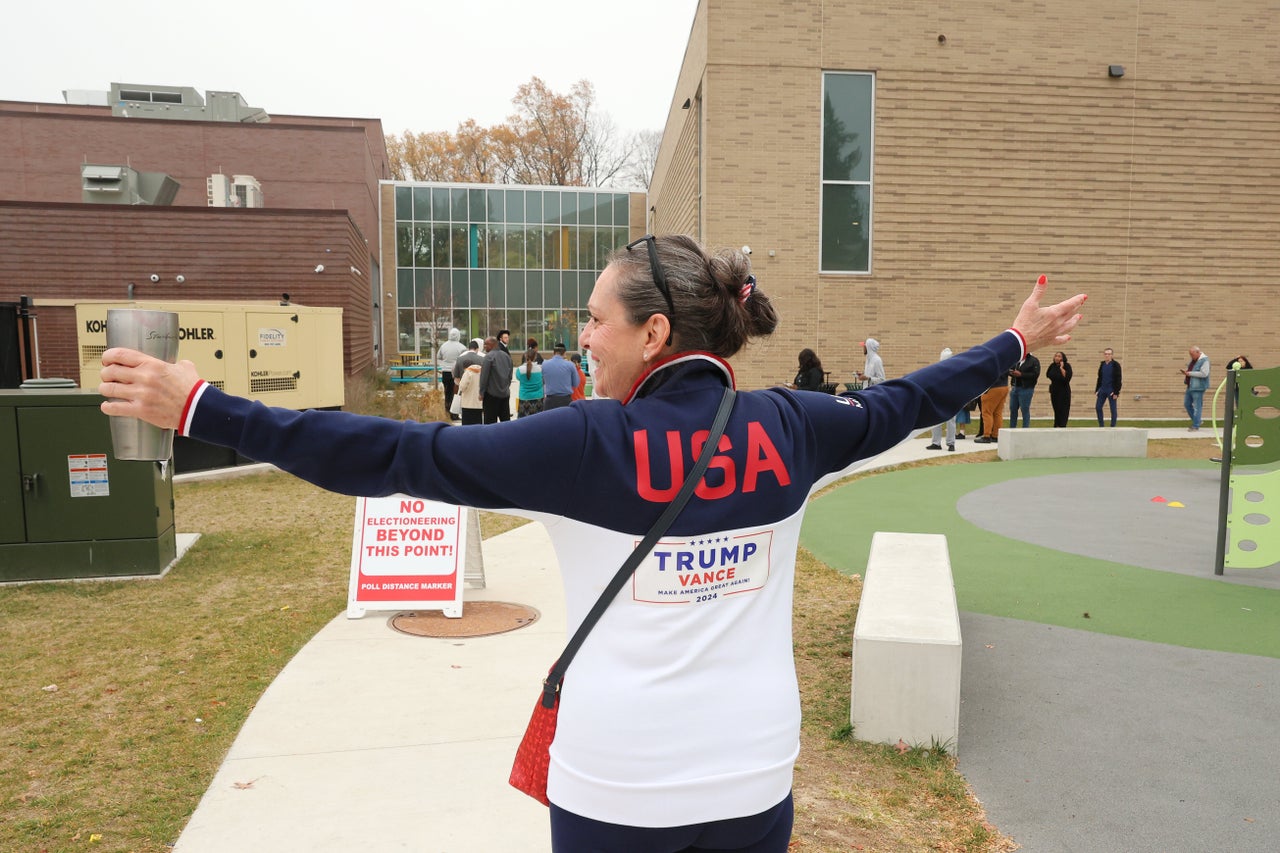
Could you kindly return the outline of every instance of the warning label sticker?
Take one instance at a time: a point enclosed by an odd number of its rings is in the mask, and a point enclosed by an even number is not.
[[[71,497],[86,497],[109,496],[109,482],[106,454],[74,454],[68,456],[68,466]]]

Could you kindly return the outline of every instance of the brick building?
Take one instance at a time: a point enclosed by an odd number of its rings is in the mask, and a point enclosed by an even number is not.
[[[260,115],[252,122],[143,117],[158,114],[103,106],[0,101],[0,302],[15,302],[24,294],[35,301],[43,376],[79,376],[79,365],[74,359],[74,302],[126,298],[131,283],[137,299],[278,300],[284,292],[297,304],[343,308],[343,358],[347,373],[358,372],[380,360],[380,301],[378,297],[378,182],[389,177],[388,159],[379,119]],[[81,164],[126,164],[134,170],[167,174],[179,184],[172,206],[83,204]],[[264,206],[253,210],[209,206],[208,178],[223,175],[251,176],[261,189]],[[175,86],[153,88],[176,93]]]
[[[962,348],[1008,323],[1038,274],[1049,275],[1052,296],[1089,292],[1086,319],[1066,349],[1075,369],[1073,417],[1092,416],[1094,379],[1102,348],[1111,346],[1125,368],[1120,417],[1179,418],[1188,345],[1197,344],[1212,356],[1215,388],[1230,357],[1244,353],[1260,368],[1280,363],[1275,333],[1280,313],[1269,276],[1280,258],[1280,60],[1264,25],[1274,8],[1257,0],[1195,1],[1154,9],[1135,0],[1051,5],[980,2],[829,3],[799,0],[780,10],[746,0],[701,0],[695,17],[650,189],[649,229],[693,233],[712,245],[749,245],[760,285],[777,301],[783,322],[771,340],[740,355],[734,369],[748,388],[790,378],[799,349],[812,346],[840,382],[862,365],[861,339],[877,337],[890,376],[936,361],[941,347]],[[1035,397],[1032,416],[1049,417],[1048,393]]]

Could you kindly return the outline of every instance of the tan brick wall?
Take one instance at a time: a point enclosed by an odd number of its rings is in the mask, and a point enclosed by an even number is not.
[[[977,342],[1008,324],[1037,274],[1048,273],[1053,296],[1089,292],[1085,323],[1065,349],[1076,368],[1074,415],[1091,414],[1093,380],[1102,347],[1112,346],[1126,371],[1121,416],[1181,418],[1181,376],[1188,345],[1199,344],[1213,358],[1215,387],[1229,357],[1244,352],[1260,367],[1280,364],[1274,332],[1280,317],[1269,272],[1277,266],[1280,115],[1280,56],[1268,43],[1273,6],[1260,2],[1191,0],[1156,12],[1136,1],[1063,4],[953,3],[841,4],[793,1],[777,10],[741,0],[702,0],[679,86],[698,80],[703,90],[702,145],[698,152],[693,115],[673,105],[649,202],[686,231],[701,169],[704,240],[713,246],[750,244],[760,285],[777,301],[784,320],[775,336],[734,360],[742,385],[754,388],[792,376],[798,349],[812,345],[836,378],[845,379],[863,362],[858,340],[877,336],[891,376],[932,362],[944,345],[957,349]],[[876,74],[872,274],[818,275],[822,70],[869,71]],[[1033,403],[1033,417],[1050,416],[1047,389]],[[1108,64],[1124,65],[1124,78],[1108,79]]]

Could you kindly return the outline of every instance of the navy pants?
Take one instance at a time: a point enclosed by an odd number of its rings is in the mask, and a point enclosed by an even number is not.
[[[1103,392],[1099,391],[1096,395],[1097,400],[1096,405],[1096,414],[1099,427],[1104,426],[1103,415],[1103,410],[1104,402],[1109,404],[1110,410],[1110,426],[1115,428],[1117,419],[1117,402],[1115,397],[1111,396],[1111,392]]]
[[[585,818],[551,805],[550,810],[552,846],[554,853],[700,853],[704,851],[732,851],[736,853],[785,853],[789,845],[793,821],[793,797],[789,794],[781,803],[759,814],[747,817],[675,827],[652,828],[618,825]]]

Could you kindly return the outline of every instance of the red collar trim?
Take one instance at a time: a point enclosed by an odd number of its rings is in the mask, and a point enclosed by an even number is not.
[[[647,381],[659,371],[680,364],[696,361],[706,361],[711,363],[722,370],[728,385],[736,389],[736,382],[732,368],[727,362],[713,354],[701,351],[688,351],[671,355],[652,364],[636,381],[623,401],[624,405],[635,399]]]

